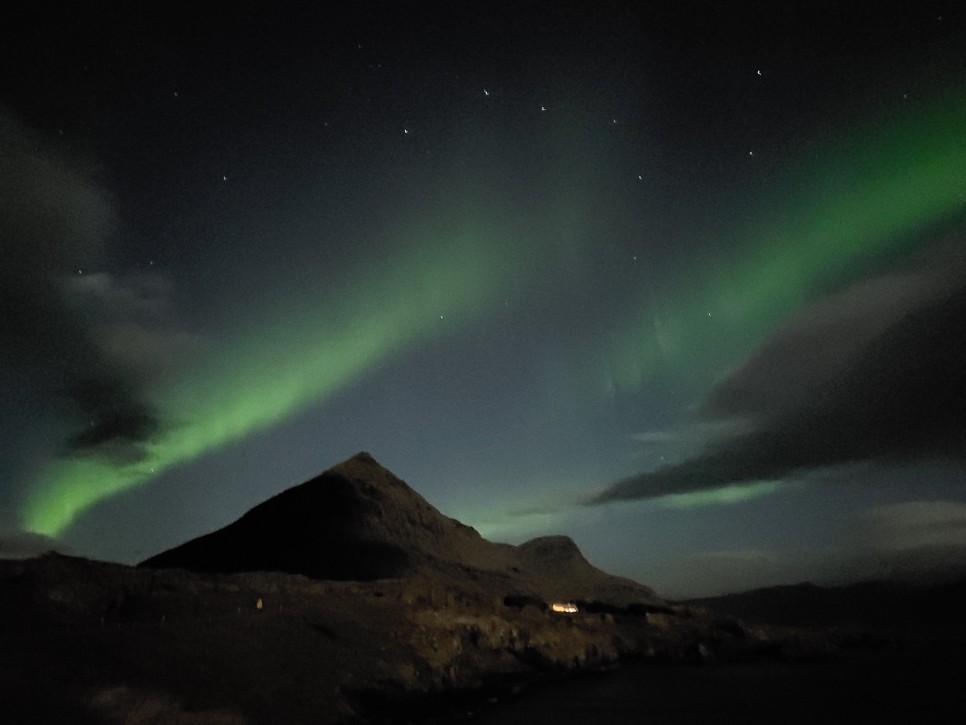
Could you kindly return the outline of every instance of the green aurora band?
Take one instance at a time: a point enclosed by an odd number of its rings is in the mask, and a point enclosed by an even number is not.
[[[219,354],[216,359],[153,396],[153,401],[173,425],[165,435],[146,444],[144,460],[125,465],[92,455],[54,459],[31,489],[22,511],[24,524],[32,531],[54,537],[62,532],[84,511],[106,497],[142,483],[169,469],[229,442],[273,425],[301,410],[319,402],[363,376],[372,366],[421,342],[450,331],[483,309],[484,303],[505,288],[507,266],[498,249],[479,229],[465,228],[450,241],[425,243],[391,259],[380,269],[365,269],[351,279],[355,284],[316,300],[297,314],[276,317],[274,322],[263,322]]]
[[[632,393],[662,374],[675,371],[693,381],[714,382],[710,377],[738,362],[760,343],[766,334],[795,310],[830,287],[854,279],[862,261],[906,253],[920,242],[918,235],[962,213],[966,203],[966,95],[952,92],[913,111],[847,131],[817,160],[805,159],[790,168],[785,181],[762,194],[752,206],[760,211],[756,223],[734,230],[729,236],[742,242],[722,244],[722,255],[707,260],[666,294],[641,300],[630,317],[602,345],[606,351],[598,390],[605,394]]]
[[[966,97],[952,94],[929,106],[846,133],[817,161],[807,160],[790,169],[787,180],[759,198],[760,222],[730,234],[747,242],[721,247],[738,253],[712,260],[652,302],[652,290],[611,337],[593,339],[578,360],[605,360],[597,390],[606,395],[634,391],[670,372],[708,383],[724,364],[734,364],[758,344],[770,328],[833,281],[845,281],[856,261],[907,251],[918,233],[962,211],[966,186]],[[494,299],[513,291],[533,270],[520,250],[509,251],[481,228],[469,226],[441,241],[432,235],[376,268],[360,270],[343,289],[305,302],[301,310],[265,316],[212,360],[170,386],[154,392],[150,399],[174,426],[162,437],[147,444],[143,460],[125,465],[95,456],[56,458],[31,485],[21,512],[26,529],[57,537],[85,510],[107,497],[137,485],[220,446],[276,424],[359,380],[373,366],[483,315]],[[571,230],[578,246],[584,229]],[[682,497],[675,505],[701,504]],[[776,486],[756,487],[763,495]]]
[[[748,242],[723,248],[741,250],[730,261],[720,259],[696,271],[686,285],[691,295],[674,294],[639,304],[637,318],[625,322],[620,332],[602,343],[606,356],[598,390],[603,395],[634,394],[656,379],[682,375],[706,390],[761,343],[768,333],[803,305],[834,286],[856,279],[865,261],[902,256],[922,244],[922,235],[950,220],[959,220],[966,206],[966,95],[952,92],[917,110],[846,132],[817,161],[805,160],[792,167],[785,183],[761,197],[759,222],[731,234]],[[774,493],[787,485],[775,481],[745,485],[735,485],[661,497],[656,502],[671,508],[691,508],[747,500]]]

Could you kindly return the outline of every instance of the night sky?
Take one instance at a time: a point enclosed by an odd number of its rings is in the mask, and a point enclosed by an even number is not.
[[[808,580],[825,583],[889,576],[923,579],[950,574],[966,561],[966,24],[960,3],[802,2],[548,3],[215,3],[7,3],[0,10],[0,396],[0,556],[48,549],[131,563],[231,521],[255,504],[365,449],[440,509],[494,540],[517,542],[548,533],[570,534],[593,563],[679,597]]]

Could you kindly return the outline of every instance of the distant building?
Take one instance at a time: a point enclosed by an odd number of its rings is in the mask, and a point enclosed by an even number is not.
[[[566,613],[570,614],[579,612],[576,604],[571,602],[552,602],[550,606],[551,611],[555,613]]]

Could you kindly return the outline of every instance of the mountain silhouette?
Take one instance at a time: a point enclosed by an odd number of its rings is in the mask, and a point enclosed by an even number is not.
[[[496,581],[502,590],[537,593],[546,598],[608,599],[616,603],[660,602],[651,589],[628,579],[612,576],[590,565],[571,538],[561,536],[542,537],[517,546],[488,542],[475,529],[443,514],[366,452],[362,452],[306,482],[282,492],[249,510],[237,521],[145,560],[138,566],[156,568],[180,568],[198,572],[219,573],[269,571],[299,574],[315,579],[368,581],[433,573]]]

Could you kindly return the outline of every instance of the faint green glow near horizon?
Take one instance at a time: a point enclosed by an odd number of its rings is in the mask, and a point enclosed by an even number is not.
[[[491,542],[515,544],[544,535],[561,532],[573,517],[570,512],[558,511],[557,512],[535,513],[521,515],[509,513],[502,517],[494,518],[491,511],[476,517],[472,515],[460,514],[457,518],[473,528],[482,536]]]
[[[172,427],[163,437],[146,445],[144,459],[134,464],[122,464],[91,456],[62,458],[52,461],[30,490],[22,510],[22,520],[30,531],[56,537],[87,509],[107,497],[147,481],[166,470],[227,443],[270,426],[356,381],[376,364],[427,339],[453,330],[455,325],[479,315],[487,302],[508,284],[507,265],[498,248],[477,229],[465,229],[450,240],[422,243],[407,253],[390,257],[381,267],[362,269],[346,289],[314,299],[303,311],[288,311],[273,324],[264,322],[239,338],[204,366],[155,394],[152,400]]]
[[[713,505],[727,505],[741,503],[775,493],[781,486],[780,482],[774,481],[760,481],[747,484],[734,484],[712,489],[679,494],[671,494],[654,499],[654,503],[662,508],[677,509],[690,509]]]
[[[720,256],[695,265],[692,279],[667,286],[668,293],[660,300],[643,299],[622,330],[607,341],[603,385],[605,393],[632,392],[667,369],[687,369],[687,377],[710,378],[738,361],[760,343],[771,327],[821,292],[823,285],[857,278],[862,263],[884,255],[908,252],[917,234],[960,213],[966,205],[966,98],[959,92],[896,118],[880,120],[843,134],[817,161],[808,158],[790,169],[785,179],[755,202],[762,214],[754,224],[733,231]],[[708,356],[715,358],[715,366],[706,365]]]
[[[532,508],[522,507],[516,511],[507,511],[495,516],[493,511],[470,508],[458,512],[457,518],[473,527],[488,540],[509,543],[515,543],[566,530],[575,526],[587,526],[596,523],[603,525],[602,505],[582,506],[587,496],[576,491],[571,495],[560,496],[553,506],[545,501],[539,502]],[[745,484],[731,484],[712,489],[679,494],[671,494],[651,499],[608,503],[636,503],[643,510],[687,510],[711,506],[737,505],[773,494],[790,485],[780,481],[757,481]]]

